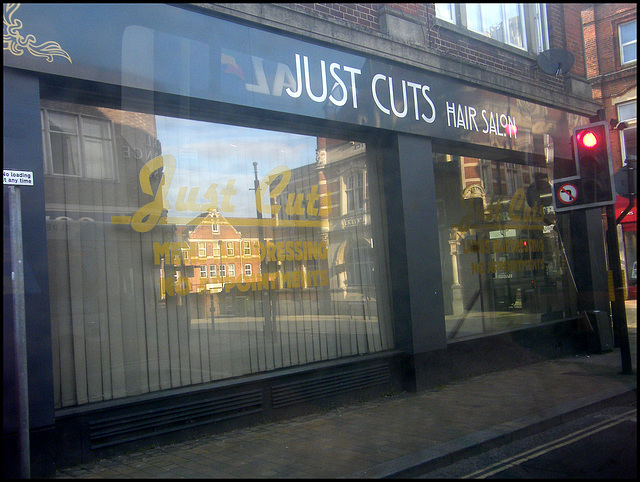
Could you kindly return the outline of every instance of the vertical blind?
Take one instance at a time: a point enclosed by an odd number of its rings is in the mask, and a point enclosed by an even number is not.
[[[77,104],[42,100],[42,124],[56,408],[131,396],[320,361],[392,349],[394,344],[390,320],[386,268],[375,166],[369,164],[365,144],[282,133]]]

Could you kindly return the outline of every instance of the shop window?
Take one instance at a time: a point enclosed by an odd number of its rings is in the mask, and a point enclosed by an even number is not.
[[[618,120],[626,122],[628,127],[620,132],[623,164],[626,164],[627,160],[633,157],[637,158],[637,101],[633,101],[617,105],[618,115]]]
[[[158,149],[151,158],[114,158],[103,148],[101,164],[116,162],[114,169],[127,174],[91,190],[81,182],[61,182],[60,176],[45,177],[45,202],[54,365],[55,407],[60,408],[127,397],[316,362],[395,349],[390,316],[384,242],[372,242],[383,233],[376,169],[368,169],[365,143],[357,151],[346,141],[113,109],[111,138],[105,133],[101,141],[143,152],[150,143]],[[68,157],[48,164],[72,175],[86,175],[81,146],[87,131],[98,139],[97,130],[86,129],[85,116],[98,108],[68,103],[68,110],[49,123],[49,113],[43,112],[45,138],[50,135]],[[331,196],[357,214],[346,218],[332,205]],[[228,321],[210,329],[212,307]],[[286,333],[275,345],[267,345],[268,330]],[[243,259],[235,266],[236,246]],[[255,166],[260,190],[255,194]],[[98,119],[104,130],[109,122]],[[317,158],[318,148],[327,155]],[[262,292],[269,292],[268,304]]]
[[[456,24],[471,31],[499,42],[524,50],[528,50],[537,53],[549,48],[549,39],[546,9],[546,4],[499,4],[485,3],[483,4],[435,4],[436,17],[450,23]]]
[[[572,316],[569,294],[572,286],[569,268],[562,242],[555,225],[550,184],[545,168],[464,156],[457,175],[452,175],[451,163],[446,161],[448,155],[434,155],[437,205],[443,207],[437,211],[447,336],[450,342],[472,336],[488,335],[535,325]],[[481,186],[476,175],[482,178]]]
[[[633,21],[619,25],[618,29],[620,49],[621,58],[621,62],[623,65],[629,63],[637,61],[637,20]]]
[[[46,109],[41,109],[45,170],[46,174],[63,175],[91,179],[111,179],[115,178],[114,163],[114,151],[113,126],[111,121],[82,114],[72,113]]]

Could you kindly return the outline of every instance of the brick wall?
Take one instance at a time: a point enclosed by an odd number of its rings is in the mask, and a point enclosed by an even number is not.
[[[581,14],[581,18],[584,28],[584,45],[587,74],[592,86],[593,99],[601,102],[605,112],[605,120],[617,119],[617,107],[614,102],[620,97],[628,93],[637,86],[637,64],[621,65],[618,31],[618,25],[637,18],[637,8],[635,4],[617,4],[584,4]],[[618,169],[622,164],[620,137],[618,133],[611,131],[611,142],[614,170]]]

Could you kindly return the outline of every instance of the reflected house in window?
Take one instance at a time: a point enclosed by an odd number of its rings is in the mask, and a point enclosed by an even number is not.
[[[185,249],[182,259],[188,275],[189,294],[199,306],[193,310],[194,315],[198,313],[209,313],[213,302],[214,313],[222,314],[237,314],[245,317],[249,312],[255,316],[260,314],[251,309],[243,292],[237,289],[237,285],[246,286],[262,282],[260,240],[257,226],[234,227],[232,218],[226,219],[217,208],[200,215],[200,219],[194,220],[192,225],[176,226],[176,237],[182,242]],[[232,293],[232,296],[220,296],[219,293]],[[273,281],[276,274],[272,274],[269,278]]]
[[[284,206],[291,203],[292,198],[308,199],[312,187],[318,185],[320,197],[327,195],[327,227],[313,228],[328,245],[328,260],[305,264],[304,271],[329,268],[329,286],[333,304],[340,307],[341,312],[348,313],[356,309],[366,313],[375,308],[369,305],[375,301],[373,238],[371,227],[369,199],[367,179],[366,148],[363,143],[318,137],[318,146],[315,166],[306,166],[293,170],[291,182],[278,198],[277,203]],[[290,219],[309,219],[309,205],[303,202],[297,212],[285,210],[285,218]],[[319,199],[320,210],[325,203]]]

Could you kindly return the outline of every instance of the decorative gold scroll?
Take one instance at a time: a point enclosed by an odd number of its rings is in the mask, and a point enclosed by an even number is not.
[[[25,50],[37,57],[43,57],[49,62],[53,61],[54,56],[62,56],[72,63],[71,56],[56,42],[52,41],[48,41],[41,44],[36,44],[36,39],[34,35],[30,34],[24,37],[19,32],[22,28],[22,23],[18,18],[14,19],[13,16],[21,4],[4,4],[3,19],[4,28],[3,39],[3,50],[7,50],[14,55],[21,56]]]

